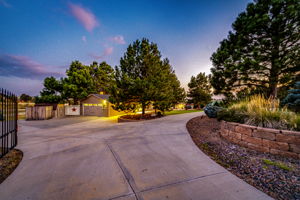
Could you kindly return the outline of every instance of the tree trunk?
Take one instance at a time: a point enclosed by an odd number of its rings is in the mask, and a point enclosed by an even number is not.
[[[278,78],[278,67],[273,61],[272,63],[272,67],[270,71],[269,84],[269,96],[274,99],[277,98],[277,94]]]
[[[278,88],[277,87],[277,83],[273,83],[275,84],[270,85],[270,92],[271,90],[270,96],[272,99],[276,99],[277,97],[277,92]]]
[[[278,33],[276,30],[273,34],[274,37],[275,35],[275,39],[273,39],[273,47],[271,55],[271,65],[269,81],[269,94],[271,98],[276,99],[277,97],[277,89],[279,76],[281,67],[279,63],[280,58],[279,53],[279,45],[280,47]]]
[[[144,102],[143,104],[142,102],[142,116],[144,116],[145,112],[145,107],[146,107]]]

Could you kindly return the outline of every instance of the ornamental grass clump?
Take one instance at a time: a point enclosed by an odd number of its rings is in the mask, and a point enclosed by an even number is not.
[[[228,113],[233,113],[233,114],[237,113],[241,117],[243,118],[238,121],[250,125],[270,128],[281,129],[296,130],[300,130],[300,115],[288,110],[286,107],[280,108],[279,104],[279,100],[269,98],[269,99],[265,98],[260,95],[255,95],[230,106],[225,112],[227,112],[227,115],[223,113],[220,113],[220,118],[226,121],[228,120],[231,121],[230,119],[235,117],[228,117]]]

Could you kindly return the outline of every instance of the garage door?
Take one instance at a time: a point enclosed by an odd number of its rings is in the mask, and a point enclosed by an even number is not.
[[[106,117],[108,116],[108,112],[106,108],[103,108],[101,104],[84,104],[83,109],[83,115],[88,116],[95,116]]]

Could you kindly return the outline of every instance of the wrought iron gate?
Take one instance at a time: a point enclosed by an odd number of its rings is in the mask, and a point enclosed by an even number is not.
[[[17,145],[17,129],[18,107],[18,103],[17,96],[7,90],[1,89],[0,92],[0,99],[1,103],[0,110],[0,128],[1,132],[0,139],[0,157],[2,157],[6,154]]]

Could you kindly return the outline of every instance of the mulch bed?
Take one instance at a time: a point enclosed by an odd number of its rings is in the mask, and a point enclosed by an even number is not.
[[[248,149],[231,143],[221,138],[219,133],[220,127],[220,122],[215,119],[211,119],[204,116],[191,119],[187,124],[187,128],[195,144],[205,153],[218,163],[234,174],[253,186],[274,198],[282,200],[287,199],[291,200],[294,199],[300,200],[300,160],[263,153]]]
[[[17,149],[14,149],[12,150],[4,156],[5,157],[0,158],[0,184],[13,172],[21,161],[23,156],[23,152]]]
[[[153,113],[151,114],[143,114],[145,115],[140,114],[126,115],[121,116],[122,119],[137,120],[148,120],[163,117],[160,115],[154,115]]]

